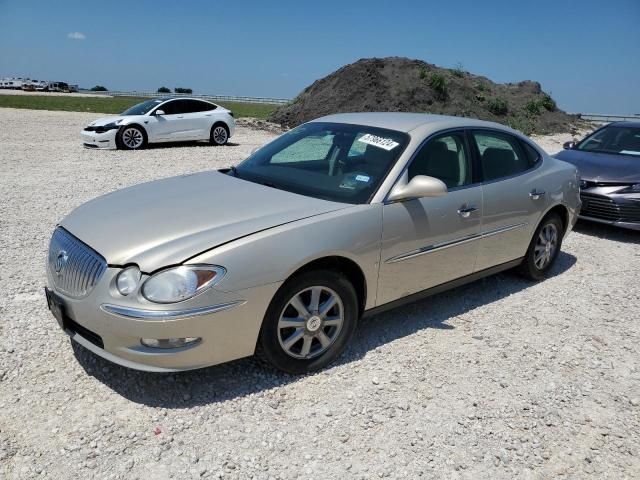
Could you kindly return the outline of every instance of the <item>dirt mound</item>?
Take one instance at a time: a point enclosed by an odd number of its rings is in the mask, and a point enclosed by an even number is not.
[[[290,103],[279,108],[271,116],[269,120],[287,127],[292,127],[321,116],[333,113],[365,111],[394,111],[417,112],[462,116],[494,121],[510,126],[527,134],[544,134],[570,131],[578,119],[558,109],[552,98],[542,90],[539,82],[527,81],[516,83],[497,84],[485,77],[474,75],[460,68],[454,69],[443,68],[418,60],[396,57],[363,59],[343,67],[312,84]]]

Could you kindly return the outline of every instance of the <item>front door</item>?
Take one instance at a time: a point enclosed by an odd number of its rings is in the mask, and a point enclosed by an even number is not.
[[[199,126],[195,117],[189,110],[189,105],[186,100],[179,99],[170,101],[161,105],[158,109],[164,111],[163,115],[155,115],[150,126],[153,133],[154,140],[159,141],[184,141],[198,138],[198,130]]]
[[[482,214],[482,187],[474,182],[472,161],[464,131],[451,131],[429,139],[420,149],[404,173],[408,180],[419,174],[439,178],[448,186],[448,193],[442,197],[414,199],[383,205],[383,218],[382,249],[377,304],[381,305],[397,299],[473,273],[477,256]]]

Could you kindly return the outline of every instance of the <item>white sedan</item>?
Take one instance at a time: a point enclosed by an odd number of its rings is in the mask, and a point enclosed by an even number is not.
[[[143,148],[147,143],[174,142],[207,140],[214,145],[225,145],[236,129],[232,111],[202,99],[180,97],[178,98],[161,98],[149,100],[131,107],[119,116],[101,118],[88,125],[81,133],[83,145],[87,148],[95,148],[112,149],[116,148],[134,150]]]

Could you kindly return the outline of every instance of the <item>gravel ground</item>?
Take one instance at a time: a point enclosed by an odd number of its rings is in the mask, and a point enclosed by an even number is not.
[[[511,273],[502,274],[363,321],[353,346],[337,365],[313,376],[293,377],[267,370],[248,359],[184,374],[166,375],[142,373],[119,368],[70,343],[46,308],[42,290],[45,281],[44,256],[54,224],[77,205],[97,195],[146,180],[229,165],[273,137],[272,133],[240,127],[230,147],[186,146],[155,148],[140,152],[91,151],[80,148],[79,131],[95,114],[0,109],[0,478],[103,479],[227,478],[232,479],[347,478],[526,478],[638,478],[640,474],[640,415],[639,306],[640,234],[581,223],[567,239],[551,278],[539,284],[530,283]]]

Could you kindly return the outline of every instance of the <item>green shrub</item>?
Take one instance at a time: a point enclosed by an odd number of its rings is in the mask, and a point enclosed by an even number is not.
[[[530,100],[525,104],[524,109],[527,113],[528,114],[532,116],[539,115],[540,113],[541,104],[539,101],[535,100]]]
[[[464,77],[465,73],[466,73],[464,69],[462,62],[458,62],[454,67],[452,71],[453,75],[460,78]]]
[[[508,111],[508,104],[504,99],[500,98],[495,98],[488,101],[487,105],[487,109],[492,113],[496,115],[506,115]]]
[[[441,98],[441,99],[446,98],[447,94],[447,83],[446,78],[442,75],[438,73],[433,73],[429,80],[429,86],[436,92],[437,96]]]
[[[550,111],[554,111],[558,108],[557,107],[556,103],[549,94],[544,94],[542,99],[540,102],[541,106],[545,108],[546,110]]]
[[[427,77],[427,70],[424,68],[423,67],[420,71],[420,78],[421,80],[425,80]]]
[[[508,120],[507,125],[512,128],[519,131],[528,136],[535,132],[535,128],[533,122],[526,118],[515,117]]]
[[[174,89],[174,93],[183,94],[192,94],[193,92],[194,91],[190,88],[175,87]]]
[[[479,91],[485,91],[488,89],[486,84],[484,82],[480,81],[479,81],[473,86]]]
[[[91,91],[108,91],[108,90],[105,86],[99,85],[97,85],[93,87],[92,86]]]
[[[157,93],[171,93],[171,90],[167,87],[161,86],[163,87],[161,87],[157,89]]]

